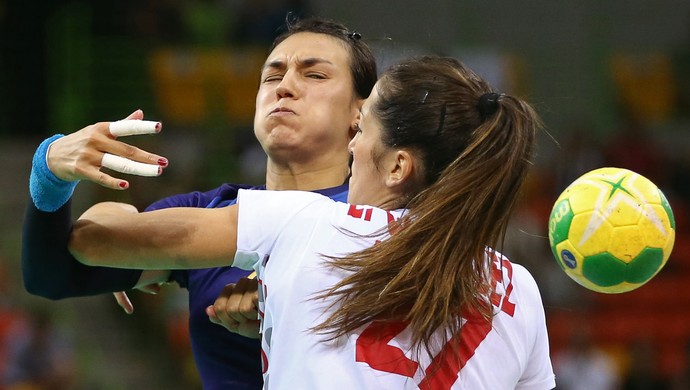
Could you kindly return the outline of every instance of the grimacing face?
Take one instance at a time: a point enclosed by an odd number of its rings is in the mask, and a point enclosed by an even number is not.
[[[356,122],[361,101],[356,97],[350,66],[350,55],[345,45],[336,38],[323,34],[300,32],[285,39],[270,53],[262,70],[259,89],[257,94],[254,127],[255,135],[270,158],[277,162],[299,159],[308,160],[313,155],[346,154],[351,130]]]

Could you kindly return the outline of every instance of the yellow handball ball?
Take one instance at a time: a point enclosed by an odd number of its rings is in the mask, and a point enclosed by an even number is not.
[[[548,230],[551,249],[558,263],[568,276],[584,287],[597,292],[608,293],[621,293],[633,290],[643,285],[655,276],[667,262],[674,244],[676,225],[671,208],[666,198],[656,185],[641,175],[626,169],[608,167],[594,170],[581,176],[565,189],[556,201],[550,214]]]

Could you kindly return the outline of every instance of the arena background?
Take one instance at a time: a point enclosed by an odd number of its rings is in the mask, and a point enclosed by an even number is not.
[[[96,121],[120,119],[140,107],[149,119],[163,120],[165,132],[155,137],[140,137],[129,141],[171,158],[171,165],[160,179],[131,179],[131,190],[115,193],[84,182],[77,189],[75,213],[96,200],[114,199],[132,202],[142,207],[154,200],[174,193],[213,188],[224,181],[262,183],[263,156],[250,130],[258,71],[273,35],[288,11],[334,18],[356,29],[375,49],[382,68],[403,56],[430,53],[456,56],[481,73],[499,90],[524,96],[538,108],[552,137],[541,136],[537,161],[513,224],[506,252],[513,261],[527,265],[538,281],[546,307],[554,361],[562,372],[559,389],[571,388],[565,381],[577,355],[594,366],[581,377],[624,383],[635,375],[659,388],[663,384],[686,390],[690,350],[690,298],[683,292],[690,281],[690,233],[687,216],[690,192],[690,2],[679,0],[629,0],[558,2],[544,0],[488,1],[265,0],[29,1],[0,1],[0,164],[0,314],[0,389],[17,389],[21,384],[7,377],[25,340],[34,340],[39,347],[34,360],[53,359],[59,362],[51,380],[62,389],[199,388],[186,334],[186,291],[169,286],[157,297],[134,293],[135,315],[124,315],[110,295],[53,302],[27,294],[21,285],[20,256],[21,221],[28,196],[28,174],[34,149],[48,134],[72,132]],[[597,295],[578,286],[561,272],[549,251],[545,224],[553,201],[569,182],[588,169],[608,165],[626,167],[648,176],[664,190],[675,212],[678,229],[675,251],[666,267],[651,283],[632,293],[613,296]]]

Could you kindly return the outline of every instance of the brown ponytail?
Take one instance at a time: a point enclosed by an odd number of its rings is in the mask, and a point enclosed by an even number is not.
[[[409,212],[398,232],[388,239],[366,250],[341,258],[328,259],[331,266],[353,273],[318,297],[333,299],[335,310],[327,320],[314,328],[331,339],[348,333],[372,321],[409,321],[414,345],[430,351],[432,336],[438,329],[447,329],[451,335],[460,332],[462,310],[475,309],[488,320],[492,313],[485,297],[492,287],[487,268],[487,252],[502,245],[509,219],[528,169],[540,120],[534,110],[522,100],[508,95],[496,95],[493,109],[479,106],[480,97],[492,92],[488,84],[454,59],[424,57],[406,61],[388,70],[379,83],[379,101],[372,109],[381,122],[384,142],[388,147],[407,148],[418,156],[425,171],[407,197]]]

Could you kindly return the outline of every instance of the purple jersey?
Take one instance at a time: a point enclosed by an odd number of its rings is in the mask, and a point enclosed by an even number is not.
[[[247,276],[249,272],[228,266],[217,268],[173,271],[170,278],[189,291],[189,324],[190,338],[195,361],[205,390],[226,389],[260,389],[262,385],[262,372],[260,358],[260,341],[244,337],[230,332],[221,326],[211,323],[205,312],[206,307],[213,304],[225,286]],[[240,188],[259,190],[264,190],[266,186],[254,186],[225,184],[217,188],[206,192],[195,192],[168,197],[152,204],[146,211],[174,207],[203,207],[208,208],[229,206],[236,202],[237,193]],[[316,191],[335,200],[345,202],[347,197],[347,183],[337,187]]]

